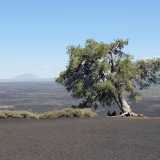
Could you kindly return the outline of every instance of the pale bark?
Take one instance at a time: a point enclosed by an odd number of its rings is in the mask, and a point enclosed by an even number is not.
[[[131,116],[134,117],[140,117],[144,116],[141,114],[137,114],[133,112],[132,111],[130,106],[124,98],[125,97],[119,96],[119,100],[121,105],[121,107],[120,107],[123,112],[121,115],[115,117]]]
[[[124,112],[124,113],[128,113],[132,112],[130,107],[124,98],[122,96],[122,108]]]

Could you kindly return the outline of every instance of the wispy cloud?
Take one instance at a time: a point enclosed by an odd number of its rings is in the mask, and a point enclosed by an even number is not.
[[[152,57],[143,57],[142,59],[146,60],[147,59],[160,58],[160,56],[154,56]]]
[[[156,53],[160,52],[156,49],[154,49],[150,52]]]
[[[41,67],[47,69],[52,67],[52,65],[44,65]]]

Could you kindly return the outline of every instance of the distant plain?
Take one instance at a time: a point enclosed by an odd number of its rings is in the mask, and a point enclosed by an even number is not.
[[[72,105],[79,105],[77,104],[81,101],[80,100],[76,100],[72,98],[70,93],[67,92],[63,86],[58,85],[54,82],[0,82],[0,109],[5,109],[8,107],[1,107],[4,106],[8,106],[9,111],[10,110],[29,110],[31,111],[40,113],[53,110],[60,109],[68,107],[72,107]],[[141,102],[137,103],[130,103],[134,112],[141,113],[147,116],[150,116],[155,117],[160,116],[160,87],[158,86],[154,86],[150,88],[150,89],[142,91],[143,95],[143,98]],[[106,107],[104,108],[100,107],[95,111],[100,115],[106,115],[107,112],[110,111],[116,110],[118,114],[117,106],[112,106],[114,107]]]

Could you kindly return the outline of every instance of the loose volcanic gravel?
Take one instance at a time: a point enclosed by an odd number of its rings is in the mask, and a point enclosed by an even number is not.
[[[160,160],[160,118],[115,118],[98,117],[94,118],[62,118],[54,120],[44,120],[22,119],[0,119],[0,160]]]

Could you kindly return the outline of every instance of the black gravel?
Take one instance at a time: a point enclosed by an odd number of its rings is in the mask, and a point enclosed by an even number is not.
[[[160,160],[160,118],[115,118],[97,117],[95,118],[63,118],[55,120],[10,119],[0,119],[0,160]]]

